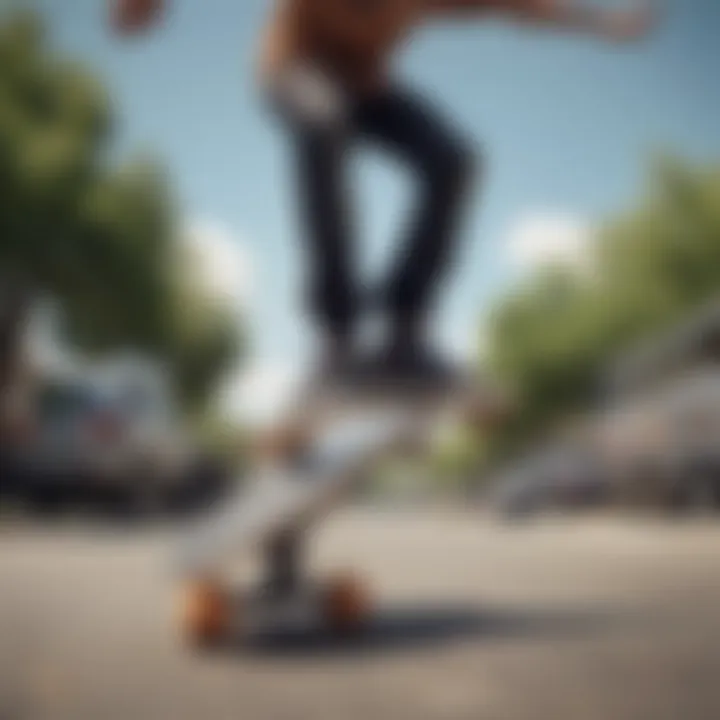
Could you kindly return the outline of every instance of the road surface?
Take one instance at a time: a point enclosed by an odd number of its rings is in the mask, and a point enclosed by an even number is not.
[[[544,521],[527,525],[501,526],[469,513],[352,511],[335,519],[316,540],[316,565],[362,569],[375,591],[378,608],[373,628],[362,643],[327,643],[314,638],[251,649],[236,648],[213,654],[193,654],[179,642],[173,622],[176,590],[166,564],[175,533],[171,530],[104,531],[65,525],[56,528],[6,527],[0,530],[0,720],[228,720],[325,720],[429,718],[507,720],[717,720],[720,716],[720,526],[606,519]]]

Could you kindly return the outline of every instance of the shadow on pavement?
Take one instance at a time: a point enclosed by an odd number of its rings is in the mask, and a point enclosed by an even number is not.
[[[325,655],[350,656],[429,649],[435,649],[439,646],[476,640],[503,641],[538,639],[555,639],[603,632],[623,618],[618,611],[603,610],[498,608],[479,609],[471,606],[434,605],[430,606],[402,606],[390,607],[375,614],[361,633],[350,636],[340,636],[319,630],[300,632],[281,632],[266,634],[251,641],[238,641],[225,648],[226,652],[250,653],[262,656],[305,659]]]

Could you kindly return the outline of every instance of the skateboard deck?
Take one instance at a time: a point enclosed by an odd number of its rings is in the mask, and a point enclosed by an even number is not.
[[[202,520],[191,532],[181,551],[180,566],[184,574],[204,575],[218,571],[231,555],[260,549],[266,540],[285,530],[302,531],[307,529],[341,500],[343,495],[362,481],[362,475],[384,452],[392,449],[408,436],[414,420],[407,411],[386,412],[377,411],[339,421],[297,452],[291,460],[270,458],[262,463],[221,510]]]
[[[233,596],[221,578],[231,559],[241,554],[261,553],[284,543],[283,558],[290,554],[290,564],[297,564],[296,550],[309,531],[356,486],[364,482],[383,455],[397,451],[413,453],[427,449],[428,442],[446,414],[465,416],[466,409],[477,422],[477,408],[485,402],[469,385],[459,385],[448,390],[428,392],[386,388],[373,391],[333,391],[321,389],[299,396],[295,410],[269,440],[260,444],[263,450],[243,487],[218,510],[200,521],[185,537],[179,552],[179,569],[188,589],[183,604],[182,627],[194,644],[205,644],[226,637],[235,620],[242,615],[244,628],[276,626],[290,618],[315,618],[316,625],[344,632],[358,629],[367,617],[369,605],[364,585],[351,574],[338,575],[322,583],[309,583],[300,572],[288,590],[276,596],[266,594],[261,583],[252,591]],[[268,566],[281,566],[285,561],[273,550],[268,556]]]

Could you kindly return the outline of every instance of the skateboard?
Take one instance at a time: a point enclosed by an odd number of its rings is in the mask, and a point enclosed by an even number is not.
[[[315,388],[300,395],[286,421],[258,441],[253,468],[237,493],[188,532],[179,550],[178,565],[182,585],[180,627],[183,637],[194,646],[213,646],[232,639],[256,638],[280,632],[313,629],[340,635],[360,633],[372,615],[369,589],[355,573],[339,572],[323,580],[314,579],[303,563],[302,552],[312,529],[370,476],[383,456],[423,452],[445,416],[456,416],[480,425],[490,417],[488,399],[466,384],[449,389],[422,392],[385,388],[376,390]],[[241,552],[260,559],[261,575],[253,584],[236,587],[229,579],[229,567]]]

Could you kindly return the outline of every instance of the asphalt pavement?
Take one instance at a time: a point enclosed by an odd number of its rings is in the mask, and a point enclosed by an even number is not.
[[[179,530],[170,528],[102,528],[71,522],[43,528],[27,522],[0,525],[0,720],[224,720],[230,718],[249,720],[454,718],[471,720],[717,720],[720,716],[720,524],[617,518],[553,519],[507,526],[468,511],[352,511],[337,515],[316,538],[312,550],[316,573],[347,567],[362,573],[375,598],[375,611],[367,635],[352,641],[329,640],[316,635],[251,647],[236,644],[217,652],[195,653],[181,643],[176,628],[177,587],[168,563]],[[240,578],[253,571],[245,560],[237,565]]]

